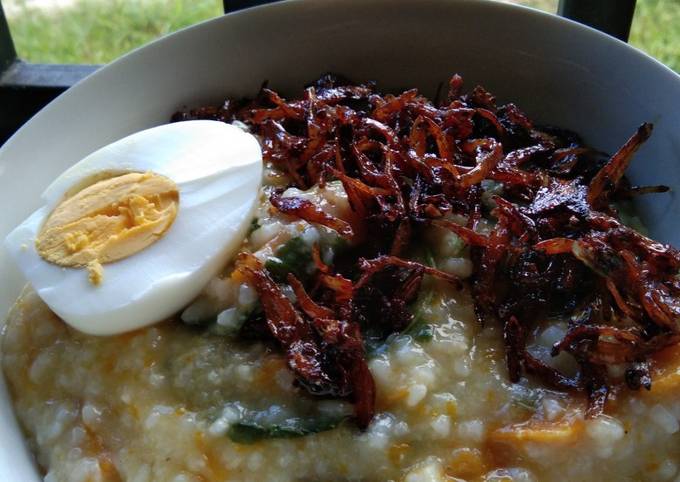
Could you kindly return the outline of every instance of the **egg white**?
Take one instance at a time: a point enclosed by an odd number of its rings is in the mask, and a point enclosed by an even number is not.
[[[6,237],[5,245],[9,253],[38,294],[56,314],[73,327],[88,334],[109,335],[137,329],[167,318],[189,303],[236,252],[244,239],[257,201],[262,177],[262,158],[260,146],[253,136],[234,126],[214,121],[189,121],[160,126],[136,133],[102,148],[83,159],[59,176],[43,193],[44,206],[35,212]],[[36,250],[35,240],[45,220],[69,190],[97,174],[108,171],[154,172],[166,176],[177,184],[179,192],[179,207],[176,219],[162,238],[141,251],[121,260],[104,265],[104,278],[99,286],[89,283],[86,270],[59,267],[42,259]]]

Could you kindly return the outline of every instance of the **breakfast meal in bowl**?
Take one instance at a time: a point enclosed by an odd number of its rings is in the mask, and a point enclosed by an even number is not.
[[[465,93],[461,76],[452,76],[446,93],[431,101],[412,89],[397,95],[380,93],[374,84],[357,84],[326,74],[291,101],[264,86],[256,97],[176,112],[170,124],[138,133],[92,154],[61,176],[44,194],[46,204],[9,236],[6,244],[30,283],[10,313],[2,338],[2,362],[18,417],[48,481],[338,481],[665,480],[677,472],[680,406],[671,395],[680,383],[680,252],[646,237],[630,203],[638,195],[666,191],[665,186],[633,187],[623,173],[653,129],[644,123],[611,157],[585,144],[574,131],[534,124],[515,104],[500,105],[482,86]]]

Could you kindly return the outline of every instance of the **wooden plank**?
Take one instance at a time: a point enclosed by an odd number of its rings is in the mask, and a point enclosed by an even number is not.
[[[0,78],[0,86],[5,87],[56,89],[62,91],[72,86],[98,69],[100,65],[70,64],[35,64],[16,60],[6,70]]]

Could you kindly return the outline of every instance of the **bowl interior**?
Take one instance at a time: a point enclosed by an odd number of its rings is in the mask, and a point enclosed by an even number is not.
[[[643,217],[654,238],[680,245],[680,233],[674,225],[680,205],[676,192],[680,187],[680,107],[680,76],[627,45],[578,24],[532,10],[499,3],[470,0],[342,0],[308,1],[298,0],[252,9],[206,22],[147,45],[102,69],[48,105],[0,149],[0,206],[4,206],[0,224],[0,239],[41,204],[40,193],[59,173],[97,148],[135,131],[166,122],[177,108],[220,101],[227,96],[254,95],[265,79],[275,89],[292,95],[323,72],[338,72],[356,80],[376,80],[382,90],[393,91],[414,86],[430,96],[456,72],[463,75],[468,89],[480,82],[503,102],[514,101],[535,121],[558,125],[580,132],[589,144],[612,153],[646,120],[656,124],[654,135],[637,155],[629,174],[635,184],[666,184],[675,189],[669,194],[650,196],[638,203]],[[0,480],[39,480],[14,419],[5,389],[0,392],[0,446]],[[24,282],[0,248],[0,312],[3,318]]]

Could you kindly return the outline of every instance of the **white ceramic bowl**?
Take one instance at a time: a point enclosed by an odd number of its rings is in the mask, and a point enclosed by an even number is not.
[[[456,71],[464,76],[468,89],[480,82],[503,101],[514,101],[535,120],[578,130],[591,145],[610,152],[620,146],[642,121],[652,121],[656,127],[651,140],[641,149],[628,175],[637,184],[665,183],[675,189],[669,194],[650,196],[639,204],[643,217],[655,238],[680,245],[680,231],[677,227],[680,200],[680,77],[659,63],[619,41],[578,24],[532,10],[505,4],[467,0],[296,0],[253,9],[211,20],[161,39],[110,64],[59,97],[39,113],[0,149],[0,239],[39,205],[40,192],[63,170],[97,148],[135,131],[166,122],[177,108],[219,101],[227,96],[254,95],[263,80],[284,93],[299,93],[302,85],[327,71],[339,72],[357,80],[376,80],[384,90],[416,86],[429,96]],[[16,424],[4,386],[0,390],[0,481],[38,481],[37,471]],[[0,251],[0,313],[3,317],[24,282],[9,263],[5,253]]]

